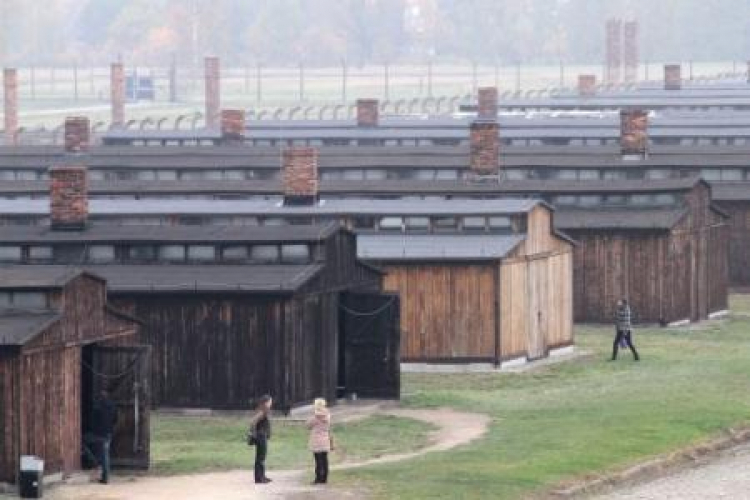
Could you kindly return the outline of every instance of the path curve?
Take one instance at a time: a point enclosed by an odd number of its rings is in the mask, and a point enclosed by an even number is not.
[[[314,487],[306,483],[311,471],[274,471],[271,475],[275,481],[269,485],[257,486],[252,483],[252,471],[237,471],[210,473],[180,476],[158,477],[118,480],[107,486],[96,484],[68,485],[50,490],[46,496],[52,500],[189,500],[194,499],[199,500],[273,500],[294,498],[307,500],[330,499],[332,494],[329,488]],[[445,451],[468,444],[486,434],[491,419],[485,415],[457,411],[450,409],[395,409],[379,410],[378,414],[409,418],[426,422],[438,427],[431,435],[431,444],[417,451],[390,455],[357,462],[345,463],[332,467],[333,471],[397,462],[425,455],[429,453]],[[362,498],[362,492],[336,490],[335,498]]]

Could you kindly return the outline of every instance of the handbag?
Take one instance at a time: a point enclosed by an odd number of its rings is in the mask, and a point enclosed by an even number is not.
[[[253,430],[252,429],[247,432],[246,438],[246,442],[248,446],[255,446],[257,443],[257,439]]]

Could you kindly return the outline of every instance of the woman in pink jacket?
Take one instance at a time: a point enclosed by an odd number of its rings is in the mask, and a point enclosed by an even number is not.
[[[310,430],[309,445],[310,450],[314,454],[315,464],[315,480],[313,484],[327,484],[329,467],[328,464],[328,453],[332,451],[331,426],[331,416],[326,403],[325,399],[317,398],[314,402],[314,415],[307,422],[307,426]]]

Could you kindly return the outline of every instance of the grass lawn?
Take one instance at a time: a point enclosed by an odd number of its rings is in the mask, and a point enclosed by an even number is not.
[[[152,418],[152,473],[167,475],[223,470],[251,469],[255,450],[244,443],[248,417],[190,417],[154,414]],[[377,457],[381,455],[409,451],[427,444],[432,426],[416,420],[386,416],[374,416],[357,422],[333,425],[337,448],[332,457],[332,463]],[[312,459],[307,449],[307,431],[301,422],[276,421],[273,428],[274,434],[269,447],[268,469],[296,469],[310,466]]]
[[[610,329],[582,327],[576,332],[579,346],[594,353],[589,357],[528,373],[512,374],[404,375],[405,406],[418,407],[448,406],[492,415],[493,423],[486,439],[449,453],[432,454],[402,463],[345,472],[346,481],[367,486],[380,498],[417,499],[513,499],[536,493],[569,478],[617,468],[703,440],[727,427],[750,422],[750,315],[716,323],[708,323],[696,329],[637,329],[634,338],[644,360],[635,364],[628,351],[615,363],[605,361],[610,353],[612,337]],[[732,308],[750,311],[749,297],[733,297]]]

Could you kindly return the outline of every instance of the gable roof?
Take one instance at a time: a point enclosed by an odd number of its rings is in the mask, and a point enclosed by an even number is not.
[[[0,314],[0,346],[22,346],[32,339],[38,334],[59,320],[62,316],[58,313],[49,311],[41,312],[15,311],[2,311]]]
[[[0,289],[18,290],[29,289],[59,289],[64,287],[68,283],[79,276],[86,275],[100,281],[105,281],[100,276],[77,267],[65,266],[23,265],[0,265]]]

